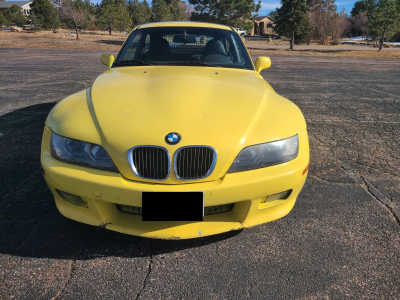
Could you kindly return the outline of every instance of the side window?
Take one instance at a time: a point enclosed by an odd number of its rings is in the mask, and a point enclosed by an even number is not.
[[[224,45],[227,53],[230,55],[231,53],[230,49],[230,45],[228,40],[225,36],[224,41]]]
[[[144,46],[142,50],[142,54],[144,54],[148,52],[150,48],[150,36],[151,35],[147,34],[144,41]]]
[[[135,56],[137,49],[140,44],[140,40],[142,36],[142,33],[138,32],[140,33],[135,34],[133,38],[129,41],[128,42],[129,44],[124,47],[125,52],[121,54],[121,60],[125,61],[130,60],[135,60]]]
[[[234,51],[236,55],[235,55],[237,59],[236,62],[240,63],[241,64],[245,64],[245,60],[243,54],[238,46],[236,39],[232,37],[233,47],[236,50]]]

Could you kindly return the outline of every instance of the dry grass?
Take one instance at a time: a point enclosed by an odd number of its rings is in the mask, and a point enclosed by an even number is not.
[[[125,35],[121,33],[114,33],[110,36],[108,32],[92,31],[83,31],[80,35],[80,39],[76,41],[76,34],[70,34],[71,30],[60,30],[59,34],[51,31],[31,32],[21,32],[21,33],[5,31],[0,31],[0,47],[23,48],[38,48],[61,49],[78,49],[91,50],[114,51],[118,51],[125,39]],[[250,49],[249,52],[256,55],[284,55],[301,56],[334,57],[367,58],[377,58],[400,59],[400,50],[391,49],[389,52],[384,49],[380,52],[373,50],[343,50],[335,49],[335,46],[330,46],[333,50],[327,50],[319,49],[316,45],[316,49],[308,50],[298,50],[280,49],[262,50]],[[274,41],[267,43],[271,45],[289,45],[289,41]],[[258,44],[253,42],[246,43],[249,48],[252,44]],[[266,44],[266,41],[261,41],[260,43]]]
[[[21,32],[21,33],[5,31],[0,31],[0,47],[23,48],[37,48],[60,49],[78,49],[93,50],[118,51],[125,39],[125,35],[121,33],[114,33],[110,36],[107,32],[94,31],[84,31],[79,35],[80,39],[78,41],[75,34],[69,34],[72,30],[65,30],[61,29],[59,33],[54,33],[51,31],[29,32]]]
[[[278,49],[271,49],[267,50],[255,49],[249,49],[249,53],[253,55],[266,55],[264,56],[274,55],[302,56],[327,57],[337,57],[360,58],[370,58],[393,59],[400,59],[400,50],[396,50],[386,51],[383,49],[380,53],[376,50],[334,50],[336,49],[328,50],[320,50],[316,49],[310,50],[300,50]]]
[[[247,41],[244,43],[247,45],[285,45],[289,46],[290,44],[290,42],[289,41],[279,40],[273,40],[269,42],[265,40],[255,40],[251,39],[253,40]]]

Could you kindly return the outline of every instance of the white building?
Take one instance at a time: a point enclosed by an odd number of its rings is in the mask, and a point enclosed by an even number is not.
[[[4,13],[5,11],[13,5],[15,4],[19,6],[20,7],[23,14],[27,16],[30,14],[30,10],[31,10],[30,6],[32,3],[32,1],[0,1],[0,12]]]

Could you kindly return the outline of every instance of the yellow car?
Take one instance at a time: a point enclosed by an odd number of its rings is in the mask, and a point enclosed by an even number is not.
[[[103,54],[100,61],[110,68],[99,76],[90,87],[64,99],[53,108],[46,121],[42,142],[41,161],[44,177],[54,197],[58,209],[65,217],[88,224],[128,234],[158,239],[186,239],[206,236],[253,226],[281,218],[290,212],[306,180],[309,162],[309,147],[305,120],[299,108],[293,103],[277,94],[259,73],[271,65],[269,57],[258,57],[254,65],[238,33],[231,27],[213,24],[190,22],[166,22],[141,25],[133,30],[117,55]]]

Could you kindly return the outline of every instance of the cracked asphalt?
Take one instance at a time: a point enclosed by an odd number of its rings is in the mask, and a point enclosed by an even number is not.
[[[272,299],[400,299],[400,287],[400,60],[388,60],[271,56],[273,67],[261,73],[277,92],[295,102],[302,110],[307,121],[310,139],[311,157],[309,177],[292,212],[282,219],[252,228],[199,239],[175,241],[152,240],[120,234],[68,220],[58,213],[41,174],[39,162],[41,135],[47,114],[57,101],[87,86],[106,68],[99,63],[100,51],[13,49],[2,48],[0,55],[0,299]]]

